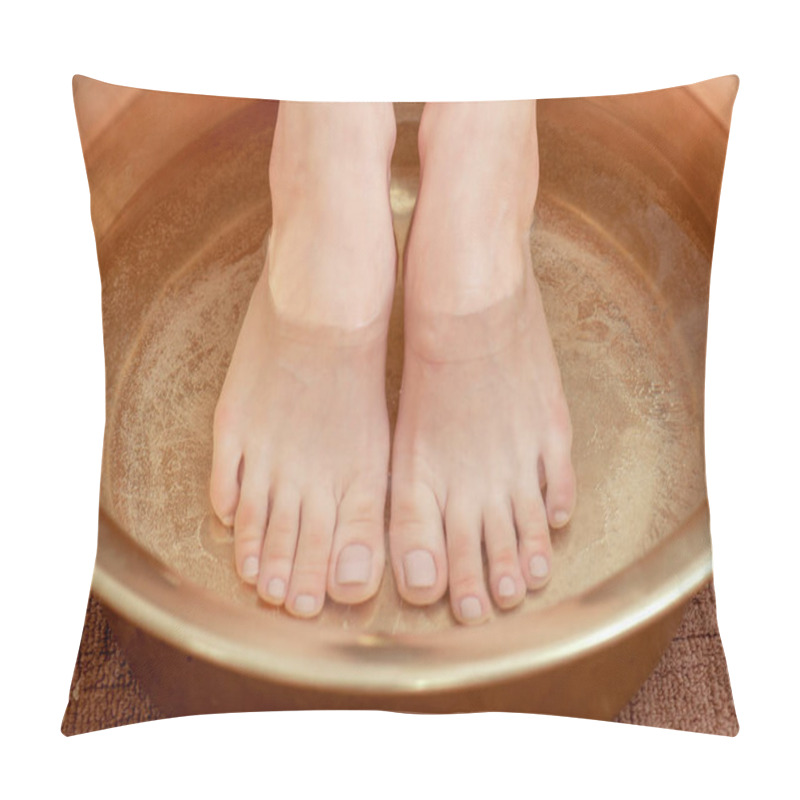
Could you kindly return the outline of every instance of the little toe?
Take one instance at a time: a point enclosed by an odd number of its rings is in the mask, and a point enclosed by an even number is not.
[[[232,526],[240,494],[239,471],[242,458],[242,451],[237,439],[224,433],[214,437],[213,457],[209,493],[212,507],[216,515],[225,525]]]
[[[398,479],[394,484],[392,499],[389,536],[392,563],[398,591],[403,599],[415,605],[428,605],[440,599],[447,589],[448,566],[445,550],[442,514],[433,492],[423,484],[405,485]]]
[[[267,522],[269,496],[268,469],[265,461],[254,459],[244,464],[241,493],[234,519],[234,557],[237,570],[241,578],[247,583],[255,584],[258,577],[261,554]]]
[[[520,492],[514,498],[513,507],[519,545],[519,560],[523,576],[529,589],[540,589],[550,580],[552,558],[552,550],[545,506],[540,495],[534,495]]]
[[[449,583],[451,608],[457,620],[463,624],[476,624],[486,621],[491,615],[491,605],[485,586],[481,548],[481,515],[479,510],[457,500],[451,500],[448,504],[445,517],[447,553],[449,569]]]
[[[350,604],[362,602],[373,596],[378,590],[385,563],[384,534],[384,517],[386,486],[376,482],[376,486],[353,486],[340,501],[330,561],[327,586],[330,597],[337,602]]]
[[[330,556],[336,517],[336,505],[334,495],[318,491],[311,491],[303,497],[301,506],[299,535],[292,574],[286,600],[286,610],[298,617],[314,617],[321,611],[324,604]]]
[[[267,602],[274,605],[282,605],[285,599],[291,577],[299,531],[301,494],[292,484],[281,483],[274,489],[265,539],[262,551],[260,571],[257,587],[258,595]]]
[[[489,565],[489,582],[492,595],[497,606],[504,609],[512,608],[523,600],[526,590],[526,583],[520,568],[517,537],[514,525],[513,514],[510,504],[493,503],[487,506],[484,512],[484,539]]]
[[[569,450],[570,449],[562,442],[551,447],[544,455],[545,472],[547,481],[546,494],[546,502],[547,516],[550,526],[555,529],[563,527],[568,523],[573,513],[576,497],[576,480]]]

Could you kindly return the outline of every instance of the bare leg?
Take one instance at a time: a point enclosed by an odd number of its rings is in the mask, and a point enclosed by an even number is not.
[[[210,492],[214,509],[222,520],[234,525],[235,565],[244,582],[255,583],[260,597],[301,617],[315,616],[322,609],[326,594],[343,603],[361,602],[376,593],[384,567],[384,513],[389,446],[389,432],[384,390],[386,337],[395,277],[396,253],[389,200],[389,167],[396,134],[392,104],[280,103],[270,166],[273,218],[265,269],[255,287],[215,414],[214,453]]]
[[[412,604],[428,604],[440,598],[449,587],[452,612],[461,623],[481,622],[491,615],[490,593],[498,607],[511,608],[523,599],[526,589],[540,589],[548,580],[552,553],[548,528],[566,525],[575,504],[575,481],[571,458],[571,422],[539,292],[530,261],[529,233],[538,185],[538,150],[534,102],[427,104],[419,130],[421,185],[406,254],[405,289],[405,355],[403,385],[393,453],[390,541],[393,566],[401,595]],[[482,541],[489,561],[489,593],[483,576]]]

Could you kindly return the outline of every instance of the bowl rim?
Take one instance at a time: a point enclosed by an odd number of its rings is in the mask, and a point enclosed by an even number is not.
[[[431,632],[394,634],[348,631],[284,615],[264,615],[264,609],[244,606],[219,596],[173,571],[125,533],[102,508],[99,515],[98,553],[91,588],[103,604],[149,634],[193,656],[244,675],[294,686],[359,694],[397,695],[463,689],[556,669],[635,634],[688,601],[712,577],[708,506],[705,499],[676,531],[665,537],[641,558],[595,586],[545,609],[512,611],[480,627],[453,626]]]

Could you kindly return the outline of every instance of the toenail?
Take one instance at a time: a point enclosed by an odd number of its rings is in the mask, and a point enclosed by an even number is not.
[[[555,512],[553,518],[554,526],[560,527],[566,524],[569,518],[569,514],[562,510]]]
[[[286,584],[283,579],[275,577],[270,580],[267,586],[267,594],[271,597],[277,599],[283,599],[286,592]]]
[[[529,567],[531,575],[535,578],[545,578],[549,573],[549,567],[546,557],[539,555],[534,555],[530,560]]]
[[[305,614],[313,613],[316,609],[316,599],[313,595],[303,594],[296,597],[294,603],[294,608],[298,613]]]
[[[248,556],[244,561],[242,567],[242,577],[249,579],[257,576],[259,571],[259,559],[255,556]]]
[[[504,576],[500,581],[498,587],[498,596],[505,598],[512,597],[516,592],[516,585],[514,579],[508,576]]]
[[[228,515],[230,516],[223,517],[221,520],[224,526],[231,527],[234,525],[234,519],[233,515]]]
[[[479,618],[483,612],[480,600],[474,596],[469,596],[461,600],[460,606],[461,616],[467,620],[473,620]]]
[[[414,550],[406,554],[403,560],[405,578],[407,586],[411,588],[428,588],[435,585],[437,575],[435,562],[431,552],[424,550]]]
[[[370,579],[372,562],[371,549],[362,544],[351,544],[343,548],[338,558],[336,574],[336,581],[340,584],[364,584]]]

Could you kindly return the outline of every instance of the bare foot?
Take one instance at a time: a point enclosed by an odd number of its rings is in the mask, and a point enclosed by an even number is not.
[[[217,516],[234,527],[235,565],[242,580],[255,584],[260,597],[301,617],[312,617],[322,610],[326,594],[346,604],[366,600],[378,590],[384,567],[384,513],[389,452],[389,431],[384,388],[386,339],[395,275],[396,252],[389,201],[389,168],[396,130],[391,104],[280,103],[270,166],[273,217],[266,266],[255,287],[216,410],[210,496]]]
[[[405,287],[405,355],[402,392],[393,451],[390,543],[393,566],[401,596],[413,604],[429,604],[443,596],[449,585],[452,612],[461,623],[478,623],[490,617],[492,608],[484,576],[481,545],[486,547],[489,591],[497,606],[504,609],[520,604],[527,589],[539,589],[549,580],[552,551],[549,530],[567,524],[575,504],[575,479],[570,457],[571,425],[557,364],[530,259],[529,234],[538,182],[538,158],[534,103],[455,103],[426,105],[420,128],[421,186],[406,254]]]

